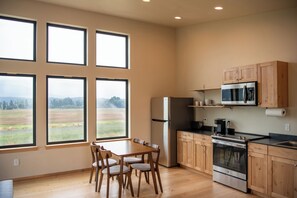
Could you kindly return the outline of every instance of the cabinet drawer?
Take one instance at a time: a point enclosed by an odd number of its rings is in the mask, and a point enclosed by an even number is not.
[[[194,140],[199,141],[211,142],[212,140],[211,136],[199,134],[194,134]]]
[[[265,145],[254,143],[248,143],[248,152],[253,152],[262,154],[266,154],[267,156],[268,150],[267,145]]]
[[[268,149],[268,153],[269,155],[279,157],[288,159],[293,160],[297,160],[297,150],[293,149],[288,149],[275,146],[269,146]]]

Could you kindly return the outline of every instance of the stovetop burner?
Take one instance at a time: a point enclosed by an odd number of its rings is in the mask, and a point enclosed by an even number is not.
[[[247,142],[251,140],[253,140],[265,138],[265,136],[256,135],[241,133],[236,133],[232,135],[228,134],[222,135],[224,134],[216,134],[212,135],[212,138],[219,139],[234,141],[239,142]]]

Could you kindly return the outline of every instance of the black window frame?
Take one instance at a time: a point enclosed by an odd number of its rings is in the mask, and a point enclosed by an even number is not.
[[[124,37],[125,39],[125,56],[126,60],[125,63],[125,67],[108,66],[106,65],[97,65],[97,44],[96,47],[96,51],[95,55],[96,59],[95,61],[96,63],[96,67],[108,68],[119,69],[129,69],[129,41],[128,43],[129,39],[129,36],[124,34],[110,32],[98,30],[96,31],[96,35],[98,34],[102,34],[115,36]]]
[[[52,23],[46,23],[46,63],[59,64],[71,65],[82,66],[86,66],[87,64],[87,29],[83,28],[76,27],[67,25],[63,25]],[[84,33],[84,62],[83,64],[75,63],[60,62],[54,61],[50,61],[48,60],[49,48],[49,26],[61,28],[73,30],[77,30],[85,32]]]
[[[126,101],[125,106],[126,104],[126,113],[125,111],[126,121],[125,126],[126,128],[125,135],[123,136],[110,137],[102,138],[98,138],[97,135],[97,91],[96,94],[96,120],[95,124],[96,132],[96,140],[108,140],[113,139],[128,138],[129,124],[129,80],[127,79],[119,79],[101,78],[96,78],[96,91],[97,89],[97,80],[112,81],[120,81],[125,82],[126,94],[125,92]]]
[[[14,21],[28,23],[33,24],[34,27],[33,32],[33,59],[31,60],[26,59],[10,58],[0,57],[0,59],[5,60],[23,61],[36,62],[36,36],[37,22],[33,20],[24,19],[11,17],[3,16],[0,15],[0,19],[4,19]]]
[[[33,136],[33,143],[31,144],[18,144],[14,145],[0,146],[0,150],[3,149],[8,148],[12,148],[27,147],[36,146],[36,75],[26,74],[14,74],[4,73],[0,73],[0,76],[4,76],[27,77],[32,77],[33,81],[33,85],[32,85],[33,90],[32,107],[33,113],[32,122],[32,126],[33,132],[32,130]]]
[[[86,91],[87,85],[86,86],[87,81],[87,78],[85,77],[74,77],[60,76],[46,75],[46,144],[49,145],[65,144],[70,143],[86,142],[87,140],[87,89]],[[49,103],[48,84],[49,86],[48,79],[50,78],[69,79],[82,79],[84,82],[84,114],[83,112],[84,118],[84,128],[83,126],[84,132],[84,138],[81,140],[77,140],[61,141],[49,142],[49,127],[48,129],[49,123]]]

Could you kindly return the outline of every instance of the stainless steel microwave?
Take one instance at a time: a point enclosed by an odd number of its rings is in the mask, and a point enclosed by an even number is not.
[[[224,105],[257,105],[257,82],[249,82],[245,83],[241,83],[231,84],[221,85],[221,103]]]

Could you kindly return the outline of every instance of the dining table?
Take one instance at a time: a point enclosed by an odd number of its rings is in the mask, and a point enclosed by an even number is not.
[[[120,166],[119,187],[119,198],[121,198],[122,194],[123,178],[123,168],[124,158],[129,156],[142,155],[148,155],[148,161],[150,165],[152,176],[155,193],[158,194],[158,190],[157,186],[156,179],[154,164],[153,158],[152,154],[155,149],[151,147],[137,143],[136,143],[129,139],[128,139],[123,140],[110,141],[102,142],[96,142],[96,144],[102,146],[105,150],[109,150],[111,151],[113,155],[117,156],[120,160]]]

